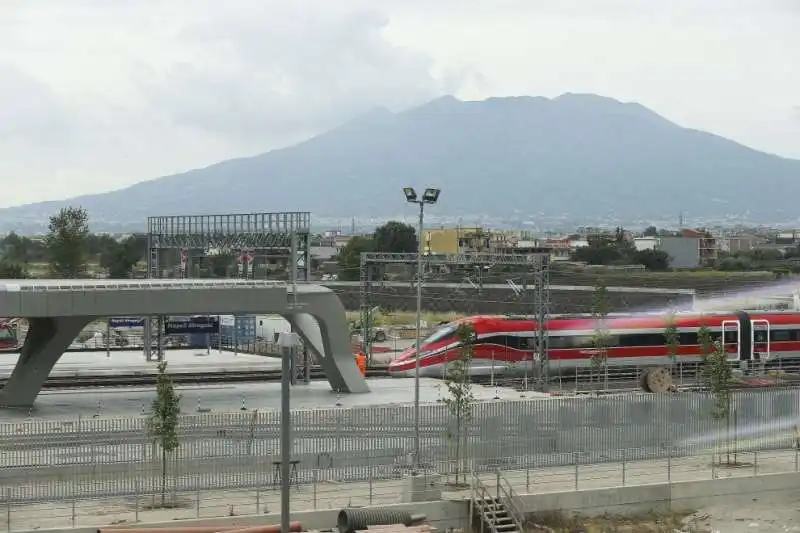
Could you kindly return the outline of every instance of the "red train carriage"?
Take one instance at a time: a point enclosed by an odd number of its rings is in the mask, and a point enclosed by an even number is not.
[[[713,341],[722,339],[725,350],[732,361],[767,360],[771,362],[800,359],[800,313],[796,312],[739,312],[702,314],[680,313],[674,316],[680,343],[678,357],[682,362],[700,361],[701,349],[698,343],[698,331],[703,326],[709,328]],[[446,363],[458,357],[459,342],[454,333],[459,323],[470,323],[477,332],[471,371],[473,375],[508,372],[525,372],[526,366],[537,353],[537,322],[531,317],[499,316],[473,316],[442,326],[424,341],[420,366],[422,376],[441,377]],[[670,363],[664,333],[668,319],[665,314],[611,315],[606,320],[608,365],[613,366],[662,366]],[[594,353],[592,339],[595,333],[595,322],[589,315],[552,317],[546,324],[550,369],[557,373],[588,366]],[[416,351],[412,348],[402,353],[388,368],[392,376],[414,376]]]

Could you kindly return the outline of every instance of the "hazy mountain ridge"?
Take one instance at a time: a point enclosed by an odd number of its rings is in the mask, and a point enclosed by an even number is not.
[[[114,192],[0,210],[0,226],[42,218],[65,204],[81,204],[89,210],[96,229],[109,225],[142,225],[147,215],[308,210],[319,216],[375,216],[402,211],[402,186],[438,185],[444,190],[436,213],[448,215],[504,215],[515,211],[533,216],[539,213],[572,215],[576,219],[608,213],[634,218],[682,212],[720,215],[749,212],[754,219],[775,220],[776,213],[795,218],[793,197],[800,191],[800,162],[756,151],[716,135],[679,126],[643,106],[594,95],[568,93],[553,99],[538,97],[493,98],[476,102],[462,102],[448,95],[397,115],[380,108],[297,145],[248,158],[233,159],[204,168],[148,181]]]

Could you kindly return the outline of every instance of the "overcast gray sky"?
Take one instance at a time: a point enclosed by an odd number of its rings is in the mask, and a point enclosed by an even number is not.
[[[0,207],[107,190],[237,156],[254,154],[301,140],[378,105],[398,110],[449,92],[463,99],[522,94],[552,96],[567,92],[591,92],[642,103],[681,125],[712,131],[769,152],[800,158],[800,3],[792,0],[453,0],[46,0],[1,0],[0,15]]]

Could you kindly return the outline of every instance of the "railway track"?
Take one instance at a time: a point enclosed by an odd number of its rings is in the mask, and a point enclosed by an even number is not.
[[[150,386],[156,384],[157,374],[122,374],[116,375],[93,376],[89,375],[81,376],[52,376],[44,383],[43,388],[50,389],[116,387],[135,386]],[[181,373],[170,374],[173,383],[180,384],[231,383],[238,382],[275,382],[281,380],[281,370],[276,370]],[[388,377],[388,370],[384,368],[374,368],[367,371],[367,377]],[[325,379],[325,374],[321,368],[312,368],[311,373],[311,380]],[[0,387],[4,386],[9,378],[0,378]]]

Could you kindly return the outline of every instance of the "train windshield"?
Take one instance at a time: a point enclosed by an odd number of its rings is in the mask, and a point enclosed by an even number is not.
[[[10,342],[15,340],[15,336],[13,330],[7,326],[0,326],[0,342]]]
[[[453,335],[456,331],[456,327],[452,325],[447,325],[439,328],[424,341],[424,344],[429,344],[438,342],[447,338]]]

